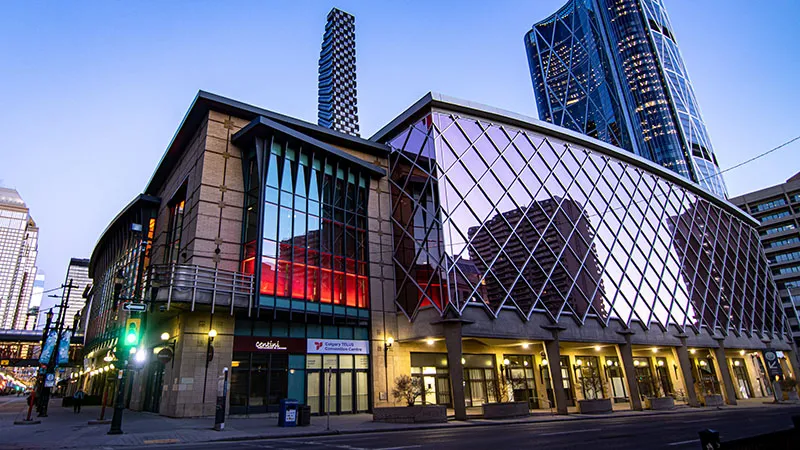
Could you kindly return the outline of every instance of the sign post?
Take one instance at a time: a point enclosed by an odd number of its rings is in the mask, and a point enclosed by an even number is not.
[[[218,394],[217,398],[214,430],[219,431],[223,431],[225,426],[225,408],[227,392],[228,374],[228,369],[226,366],[223,370],[223,379],[219,381],[221,383],[218,387]]]

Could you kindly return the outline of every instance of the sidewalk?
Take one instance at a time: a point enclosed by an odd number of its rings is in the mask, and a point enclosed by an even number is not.
[[[0,440],[0,449],[94,448],[112,446],[144,446],[156,444],[186,443],[234,440],[244,440],[304,436],[311,436],[419,429],[483,426],[518,423],[535,423],[559,421],[577,421],[604,418],[672,414],[703,411],[714,412],[717,408],[698,409],[685,407],[669,411],[622,411],[611,414],[554,416],[541,414],[512,420],[496,420],[472,419],[466,422],[449,421],[445,424],[390,424],[373,422],[371,414],[362,414],[330,417],[330,431],[326,427],[326,417],[312,417],[312,425],[308,427],[284,428],[277,427],[277,419],[270,417],[228,418],[225,431],[219,432],[212,430],[213,418],[173,419],[151,413],[137,412],[126,410],[123,417],[123,435],[107,436],[109,425],[88,425],[87,421],[99,417],[99,407],[84,407],[82,413],[74,414],[71,408],[62,408],[58,399],[51,402],[48,418],[43,418],[40,425],[13,425],[13,420],[23,417],[24,401],[20,403],[20,413],[15,417],[7,415],[0,420],[0,425],[3,431]],[[782,405],[766,405],[762,402],[747,402],[731,408],[774,408]],[[107,409],[105,418],[110,418],[113,410]]]

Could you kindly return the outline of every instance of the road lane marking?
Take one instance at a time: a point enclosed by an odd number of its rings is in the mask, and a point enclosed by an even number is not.
[[[551,436],[569,434],[581,433],[599,431],[603,430],[600,428],[594,428],[596,429],[573,430],[568,431],[558,432],[540,434],[537,436]]]
[[[693,440],[688,440],[670,443],[666,445],[670,446],[682,445],[686,444],[700,442],[700,439],[691,439]]]

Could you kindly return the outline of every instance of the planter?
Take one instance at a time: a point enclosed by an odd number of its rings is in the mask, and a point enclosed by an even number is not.
[[[674,409],[674,398],[670,397],[646,397],[646,403],[647,409],[656,410],[669,410]]]
[[[420,406],[388,407],[374,408],[373,413],[373,421],[379,422],[396,423],[447,423],[447,410],[445,406],[439,405],[418,405]]]
[[[704,405],[707,406],[722,406],[724,405],[724,401],[722,395],[716,394],[714,395],[705,395],[704,398]]]
[[[610,399],[593,399],[589,400],[578,400],[578,409],[579,413],[584,414],[608,413],[612,412],[612,403]]]
[[[486,403],[482,405],[484,419],[500,419],[516,417],[529,416],[529,407],[527,402],[504,402],[502,403]]]

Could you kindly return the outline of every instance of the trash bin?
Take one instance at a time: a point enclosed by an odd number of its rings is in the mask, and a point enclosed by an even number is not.
[[[298,421],[297,426],[310,426],[311,418],[311,409],[309,405],[299,405],[298,410]]]
[[[298,401],[292,399],[280,399],[280,408],[278,420],[278,426],[283,427],[293,427],[297,426]]]

